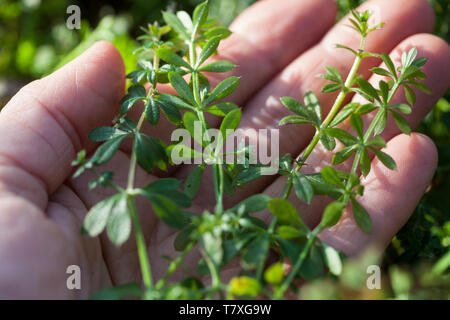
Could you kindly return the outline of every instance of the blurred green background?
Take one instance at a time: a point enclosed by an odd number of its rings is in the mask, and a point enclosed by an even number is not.
[[[128,73],[135,67],[136,61],[132,53],[136,46],[135,38],[140,34],[140,27],[154,21],[161,21],[161,10],[185,10],[189,12],[203,0],[116,0],[112,1],[26,0],[0,0],[0,109],[18,89],[28,82],[51,72],[80,54],[94,42],[101,39],[111,41],[122,53]],[[383,259],[383,270],[388,270],[389,290],[384,296],[400,298],[450,298],[450,132],[450,93],[446,94],[421,124],[419,131],[431,136],[439,149],[439,166],[431,186],[409,221],[397,235],[389,247]],[[227,25],[243,10],[257,0],[210,0],[211,13],[221,25]],[[437,19],[434,33],[449,41],[449,27],[450,21],[449,0],[430,0],[435,10]],[[325,298],[348,297],[337,289],[337,285],[320,282],[310,284],[301,297]],[[67,13],[66,8],[73,3],[81,8],[82,21],[80,30],[69,30],[66,26]],[[338,20],[350,9],[366,0],[337,0],[340,8]]]

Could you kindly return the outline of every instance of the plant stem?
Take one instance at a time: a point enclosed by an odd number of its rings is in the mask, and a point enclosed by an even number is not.
[[[184,258],[191,250],[194,246],[196,242],[190,242],[180,255],[174,260],[172,261],[167,270],[167,271],[163,277],[159,280],[155,286],[155,290],[160,290],[164,285],[167,280],[173,272],[177,269]]]
[[[144,285],[147,290],[151,290],[153,286],[152,280],[151,269],[148,256],[146,243],[143,234],[140,224],[135,205],[134,201],[132,197],[128,196],[128,205],[130,212],[131,218],[133,222],[135,233],[137,247],[142,276]]]
[[[289,274],[283,282],[275,293],[275,299],[280,299],[283,297],[284,293],[288,288],[290,284],[299,271],[308,254],[310,249],[314,243],[321,229],[317,228],[311,232],[307,242],[302,252],[296,262],[293,268]]]

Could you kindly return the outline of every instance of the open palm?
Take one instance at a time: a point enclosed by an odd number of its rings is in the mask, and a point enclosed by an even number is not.
[[[87,186],[92,177],[87,174],[76,180],[71,180],[71,162],[80,148],[93,152],[97,145],[86,138],[94,127],[109,124],[117,112],[125,85],[125,73],[122,60],[115,47],[100,41],[78,58],[51,75],[26,86],[5,106],[0,115],[0,298],[87,298],[99,289],[122,283],[140,281],[140,273],[134,238],[117,248],[104,237],[92,238],[80,235],[81,224],[88,209],[114,192],[100,188],[90,191]],[[219,56],[239,65],[232,73],[242,77],[241,85],[230,100],[243,107],[241,128],[278,128],[279,120],[288,114],[279,101],[280,96],[289,96],[299,99],[310,89],[318,94],[325,81],[316,77],[328,65],[335,66],[343,75],[349,72],[353,58],[351,54],[335,48],[336,42],[357,48],[359,39],[343,22],[333,27],[337,10],[334,0],[266,0],[258,3],[243,13],[230,27],[234,33],[219,46]],[[355,255],[370,244],[384,248],[410,216],[432,178],[437,162],[436,150],[431,140],[421,134],[403,135],[390,120],[383,135],[388,143],[386,150],[398,164],[398,171],[390,171],[374,159],[371,173],[363,181],[366,192],[360,201],[372,216],[373,230],[369,236],[360,230],[350,214],[345,214],[339,223],[321,234],[324,241],[350,255]],[[443,40],[426,33],[432,31],[434,22],[433,11],[426,0],[371,0],[361,10],[370,8],[386,26],[370,35],[367,41],[368,50],[374,52],[389,52],[393,61],[398,61],[402,52],[416,46],[420,55],[430,59],[423,71],[429,76],[426,84],[432,89],[433,95],[417,94],[417,103],[408,119],[412,127],[416,127],[450,84],[450,74],[441,72],[450,68],[450,49]],[[154,278],[158,279],[164,274],[168,263],[162,256],[176,256],[172,245],[176,232],[159,222],[145,198],[136,202],[146,240]],[[288,126],[280,129],[280,154],[298,155],[311,139],[313,131],[305,126]],[[253,194],[263,192],[275,197],[280,195],[285,182],[278,176],[267,176],[241,190],[232,198],[224,199],[226,208]],[[125,144],[105,168],[115,172],[115,183],[125,186],[128,174],[130,146]],[[289,200],[296,205],[309,226],[316,225],[328,200],[318,196],[308,207],[293,196]],[[215,202],[211,173],[206,171],[204,182],[191,210],[197,212],[212,208]],[[151,175],[138,168],[135,185],[142,186],[162,176],[171,176],[184,180],[192,168],[184,166]],[[304,172],[314,172],[331,162],[332,154],[318,147],[309,158]],[[81,268],[81,290],[70,290],[66,287],[67,269],[72,264]],[[170,122],[160,121],[157,127],[143,128],[152,135],[168,142],[172,128]],[[324,110],[329,110],[335,96],[319,93],[319,98]],[[195,250],[184,260],[184,265],[195,267],[201,255]],[[362,64],[361,75],[368,77],[370,69],[380,62],[369,59]],[[235,274],[240,266],[234,265],[224,271]],[[400,92],[394,99],[399,103],[405,99]],[[261,216],[269,219],[269,213],[263,212]],[[216,83],[221,79],[215,78],[210,81]]]

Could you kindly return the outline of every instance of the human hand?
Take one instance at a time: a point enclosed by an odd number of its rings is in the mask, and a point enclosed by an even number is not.
[[[75,181],[70,180],[71,162],[78,150],[87,149],[91,153],[97,146],[86,138],[93,128],[107,124],[117,112],[118,103],[123,94],[125,74],[120,56],[110,44],[98,43],[77,59],[48,77],[28,85],[9,102],[0,115],[0,246],[0,298],[86,298],[100,289],[118,283],[139,281],[140,275],[135,243],[132,239],[118,249],[105,238],[93,239],[80,235],[80,227],[88,208],[109,195],[105,190],[88,190],[89,174]],[[238,64],[233,73],[242,77],[243,84],[232,97],[233,101],[244,108],[241,127],[259,129],[277,125],[287,112],[277,98],[288,95],[300,100],[306,90],[320,91],[324,81],[315,77],[328,65],[336,66],[344,75],[349,71],[353,56],[333,47],[336,42],[356,48],[358,39],[340,23],[332,28],[337,10],[332,0],[282,1],[267,0],[258,3],[240,16],[231,27],[234,34],[219,46],[219,55]],[[434,172],[437,159],[436,151],[430,139],[418,134],[407,136],[399,133],[395,125],[389,122],[383,136],[389,142],[386,150],[396,161],[399,170],[391,172],[374,160],[371,173],[363,182],[367,190],[360,201],[370,213],[374,224],[371,235],[364,234],[349,215],[345,215],[337,225],[321,234],[323,241],[351,255],[355,255],[368,245],[385,246],[409,217],[429,183]],[[413,46],[418,47],[419,55],[430,58],[424,70],[428,77],[427,84],[433,91],[432,95],[419,94],[416,105],[408,119],[414,128],[449,86],[449,75],[441,72],[448,69],[450,50],[444,41],[431,35],[418,33],[433,31],[433,11],[425,0],[391,1],[379,0],[368,2],[363,8],[371,7],[386,24],[383,30],[372,33],[367,42],[368,50],[376,52],[390,52],[393,60],[397,62],[401,52]],[[174,256],[172,247],[175,231],[159,223],[145,201],[137,202],[155,278],[160,278],[168,265],[161,255]],[[280,129],[280,153],[299,154],[311,139],[312,131],[302,126],[288,126]],[[284,179],[271,176],[250,185],[225,201],[225,207],[229,207],[254,193],[265,192],[273,197],[281,195]],[[304,219],[310,226],[317,225],[327,201],[318,196],[309,207],[293,197],[289,201],[297,205]],[[129,163],[129,148],[125,147],[104,167],[115,172],[115,182],[126,185]],[[206,181],[211,181],[211,174],[206,171],[202,190],[191,211],[201,211],[214,205],[214,194]],[[83,273],[81,291],[66,288],[66,267],[77,264]],[[330,163],[330,154],[318,148],[310,157],[304,172],[314,171]],[[161,121],[158,126],[147,129],[153,136],[168,141],[172,129],[168,122]],[[158,178],[138,169],[136,184],[143,185]],[[319,94],[323,109],[329,110],[334,95]],[[191,170],[183,166],[177,171],[172,170],[169,174],[182,180]],[[368,60],[362,67],[362,74],[367,76],[377,60]],[[196,266],[200,254],[193,252],[183,264]],[[233,274],[240,266],[233,266],[226,271]],[[395,102],[402,102],[405,98],[399,93]],[[220,78],[210,80],[216,84]]]

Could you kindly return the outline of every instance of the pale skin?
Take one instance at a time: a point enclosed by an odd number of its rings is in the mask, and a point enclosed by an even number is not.
[[[106,189],[87,190],[87,182],[93,177],[88,174],[74,181],[70,177],[73,169],[70,163],[81,148],[91,152],[98,146],[86,137],[94,127],[109,125],[116,114],[125,89],[125,72],[121,57],[113,45],[100,41],[81,56],[49,76],[25,86],[5,107],[0,114],[0,298],[87,298],[99,290],[116,284],[141,281],[134,237],[118,249],[104,237],[90,238],[80,235],[80,226],[88,209],[114,191]],[[287,113],[277,98],[288,95],[300,100],[308,89],[318,93],[324,110],[329,110],[336,96],[319,93],[325,82],[315,76],[324,72],[324,65],[336,66],[345,76],[351,67],[353,55],[334,47],[335,42],[358,48],[358,35],[341,24],[333,26],[337,9],[333,0],[266,0],[258,3],[243,13],[231,26],[233,35],[221,44],[219,55],[236,63],[238,67],[232,73],[242,77],[240,87],[230,100],[243,107],[242,128],[256,128],[274,127]],[[436,148],[430,139],[420,134],[403,135],[390,120],[383,136],[389,142],[385,151],[393,157],[399,168],[392,172],[374,159],[371,173],[362,181],[366,188],[364,196],[360,200],[372,217],[374,225],[372,234],[364,234],[356,225],[348,211],[336,226],[323,232],[320,237],[330,245],[354,257],[370,244],[384,248],[409,217],[429,185],[437,164]],[[428,75],[426,83],[434,93],[427,95],[418,93],[418,99],[408,120],[413,128],[417,126],[429,110],[446,91],[450,82],[450,48],[444,41],[430,34],[434,24],[433,12],[426,0],[371,0],[358,10],[371,8],[386,25],[383,30],[374,32],[367,40],[367,51],[388,52],[397,64],[401,52],[416,46],[420,55],[430,58],[423,71]],[[137,202],[155,280],[164,274],[167,264],[161,255],[178,256],[171,245],[176,232],[157,221],[145,199]],[[280,154],[298,155],[311,139],[312,129],[304,126],[286,126],[280,130]],[[284,183],[283,179],[272,176],[250,185],[235,197],[226,199],[225,208],[254,193],[263,192],[275,197],[280,196]],[[129,146],[125,145],[104,169],[115,171],[115,182],[125,187],[129,168]],[[298,208],[305,221],[312,227],[317,224],[327,200],[318,196],[310,206],[303,205],[292,195],[290,199]],[[182,180],[192,168],[182,167],[151,175],[137,169],[136,186],[142,186],[160,176],[172,176]],[[304,172],[316,171],[330,163],[331,156],[319,146],[310,157]],[[196,212],[211,208],[216,200],[208,181],[190,210]],[[79,265],[82,273],[82,290],[68,290],[66,286],[66,268],[70,265]],[[172,128],[162,120],[157,127],[143,129],[167,142]],[[370,59],[363,63],[360,72],[365,78],[369,76],[368,68],[379,65],[379,60]],[[184,260],[185,266],[195,266],[200,255],[195,251]],[[395,98],[396,103],[405,102],[403,93],[399,92]],[[235,265],[227,270],[234,275],[239,268]],[[370,81],[377,87],[377,77],[370,77]],[[261,218],[269,219],[269,213],[261,213]],[[211,181],[208,173],[204,180]],[[213,84],[220,80],[216,75]],[[187,274],[177,274],[177,279]]]

